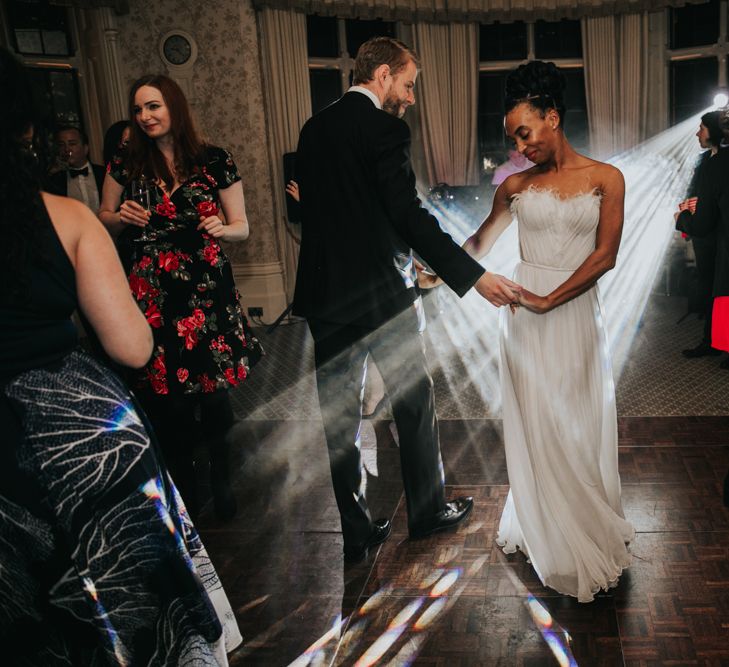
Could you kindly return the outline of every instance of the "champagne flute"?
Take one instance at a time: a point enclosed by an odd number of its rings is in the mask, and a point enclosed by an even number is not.
[[[131,181],[131,199],[147,211],[150,211],[150,192],[149,183],[144,177]],[[146,226],[142,228],[142,234],[134,240],[136,241],[145,242],[153,239],[147,235],[147,228]]]

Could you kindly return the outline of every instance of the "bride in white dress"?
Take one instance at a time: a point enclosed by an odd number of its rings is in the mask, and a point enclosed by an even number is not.
[[[511,176],[496,190],[492,212],[464,247],[477,258],[484,257],[513,218],[518,219],[520,256],[513,281],[523,286],[513,305],[501,311],[500,366],[503,401],[503,425],[510,490],[495,539],[505,552],[524,551],[544,585],[588,603],[598,591],[615,585],[623,569],[631,563],[627,544],[634,538],[634,529],[624,518],[618,469],[617,424],[614,386],[597,280],[615,265],[623,223],[624,180],[619,170],[576,153],[564,136],[563,74],[551,63],[533,61],[515,70],[507,80],[505,130],[519,151],[536,165],[528,170]]]

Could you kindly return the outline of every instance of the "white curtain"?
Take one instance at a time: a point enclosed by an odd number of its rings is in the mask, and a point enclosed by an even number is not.
[[[283,154],[296,151],[300,129],[311,114],[311,101],[307,54],[306,15],[293,11],[265,8],[258,12],[265,99],[267,110],[269,137],[268,141],[273,183],[274,208],[280,253],[284,269],[285,288],[288,301],[292,299],[295,282],[299,240],[298,231],[286,218],[283,164]]]
[[[582,19],[583,54],[587,105],[590,130],[591,154],[598,158],[606,158],[635,146],[645,138],[648,102],[647,49],[647,17],[643,14],[627,14],[621,16]]]
[[[478,57],[478,25],[473,23],[431,24],[419,23],[414,25],[414,45],[422,63],[417,89],[417,100],[420,112],[426,168],[430,185],[445,183],[452,185],[477,185],[479,181],[477,153]]]

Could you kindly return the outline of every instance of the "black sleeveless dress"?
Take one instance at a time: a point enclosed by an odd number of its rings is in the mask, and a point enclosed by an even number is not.
[[[3,665],[188,664],[213,665],[240,640],[234,617],[210,560],[171,480],[160,463],[142,416],[121,380],[76,347],[76,332],[69,318],[76,305],[74,270],[46,215],[43,259],[34,263],[27,297],[19,304],[0,298],[0,428],[3,434],[0,447],[0,642]]]

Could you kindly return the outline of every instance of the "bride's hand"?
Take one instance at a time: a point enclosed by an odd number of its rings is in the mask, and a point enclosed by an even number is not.
[[[420,289],[431,289],[440,285],[443,284],[442,279],[425,268],[426,267],[414,258],[414,264],[416,269],[418,285]]]
[[[539,296],[523,288],[518,296],[518,303],[532,312],[539,314],[543,314],[551,310],[551,305],[548,298],[546,297]]]

